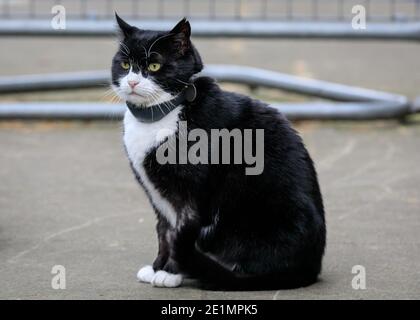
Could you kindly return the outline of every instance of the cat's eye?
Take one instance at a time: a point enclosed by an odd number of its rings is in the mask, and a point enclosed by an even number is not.
[[[122,62],[121,63],[121,67],[126,70],[128,70],[130,67],[130,63],[129,63],[125,61],[124,61]]]
[[[156,72],[157,71],[161,68],[161,64],[157,63],[152,63],[148,65],[148,70],[152,72]]]

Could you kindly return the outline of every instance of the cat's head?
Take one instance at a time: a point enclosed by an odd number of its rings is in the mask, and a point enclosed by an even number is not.
[[[119,31],[120,46],[112,61],[112,87],[119,97],[125,101],[138,105],[146,106],[162,102],[172,98],[183,89],[185,85],[193,75],[201,71],[203,67],[200,56],[190,40],[191,29],[188,21],[184,18],[170,31],[153,31],[140,29],[129,24],[116,15]]]

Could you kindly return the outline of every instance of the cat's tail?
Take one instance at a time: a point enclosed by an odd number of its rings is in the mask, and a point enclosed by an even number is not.
[[[245,275],[237,273],[229,269],[210,256],[203,252],[195,245],[197,231],[192,229],[190,230],[184,230],[177,239],[175,256],[181,271],[185,272],[190,276],[198,280],[202,288],[210,290],[267,290],[290,289],[308,286],[317,281],[318,272],[301,272],[287,271],[255,276],[253,275]]]

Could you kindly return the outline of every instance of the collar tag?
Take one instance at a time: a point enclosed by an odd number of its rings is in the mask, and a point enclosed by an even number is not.
[[[188,102],[193,102],[195,99],[197,95],[197,91],[195,85],[191,83],[186,88],[184,92],[185,98]]]

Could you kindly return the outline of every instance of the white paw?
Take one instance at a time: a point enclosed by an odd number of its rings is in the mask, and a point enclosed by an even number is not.
[[[183,280],[183,276],[180,274],[172,274],[162,270],[160,270],[155,273],[153,278],[151,281],[152,286],[159,287],[176,287],[180,286]]]
[[[155,275],[155,273],[152,266],[148,265],[143,267],[138,271],[137,275],[137,279],[142,282],[151,283],[152,280]]]

